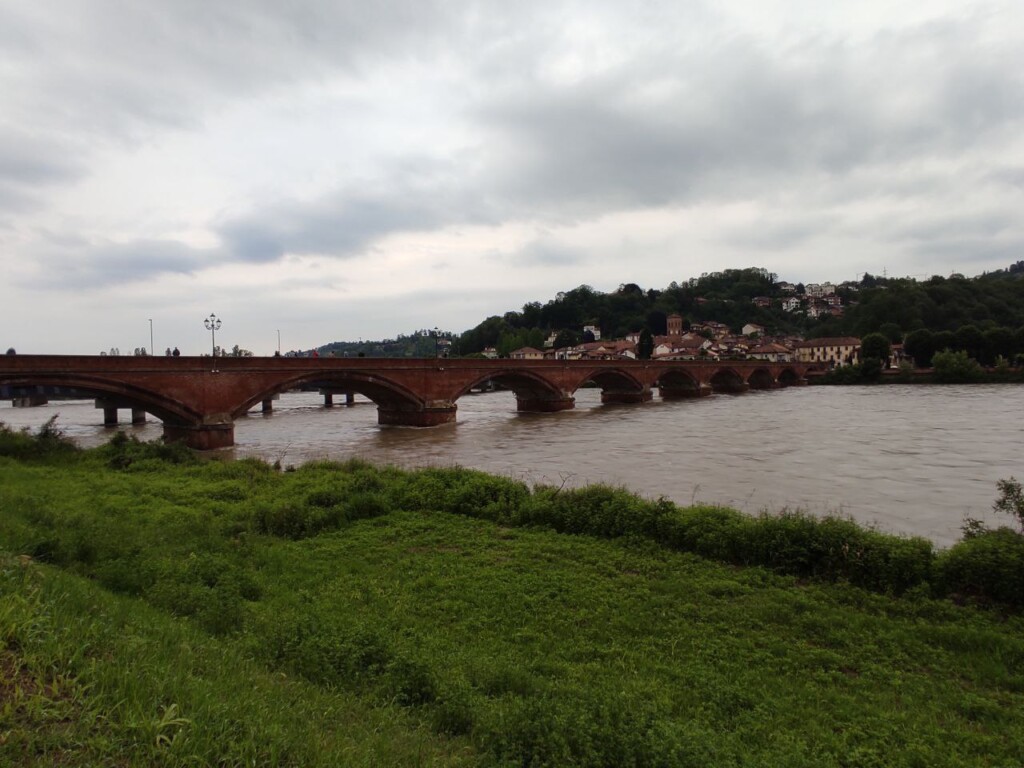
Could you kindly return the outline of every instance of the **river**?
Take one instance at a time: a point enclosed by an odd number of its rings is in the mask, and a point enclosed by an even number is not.
[[[1014,475],[1024,479],[1024,460],[1017,452],[1024,428],[1016,417],[1024,411],[1024,385],[929,386],[890,385],[877,387],[805,387],[678,401],[604,407],[597,389],[579,390],[575,410],[551,414],[517,414],[511,392],[469,395],[459,400],[458,423],[430,429],[377,427],[375,405],[359,398],[355,406],[326,408],[316,393],[285,393],[267,416],[257,411],[236,422],[236,447],[218,453],[231,457],[257,456],[286,465],[317,459],[360,459],[408,467],[462,465],[538,483],[573,486],[597,482],[625,486],[648,497],[666,496],[681,504],[698,502],[728,505],[750,513],[796,507],[816,514],[839,513],[887,531],[926,536],[942,546],[956,541],[965,515],[1008,525],[1011,519],[991,513],[997,480]],[[0,421],[16,428],[36,428],[56,413],[60,427],[82,446],[104,443],[111,434],[91,400],[55,402],[36,408],[12,408],[8,401],[0,405]],[[160,438],[161,424],[151,415],[145,425],[118,427],[145,440]]]

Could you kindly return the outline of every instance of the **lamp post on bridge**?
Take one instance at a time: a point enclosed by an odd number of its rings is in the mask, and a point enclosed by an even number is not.
[[[149,323],[150,337],[151,342],[149,351],[150,355],[155,355],[154,339],[153,334],[153,322],[152,318],[147,319]]]
[[[209,317],[204,319],[204,325],[211,333],[213,365],[212,372],[217,372],[216,351],[215,334],[222,324],[221,320],[213,313]]]

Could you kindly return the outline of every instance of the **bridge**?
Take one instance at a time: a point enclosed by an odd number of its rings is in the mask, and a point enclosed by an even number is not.
[[[601,387],[603,403],[641,403],[650,400],[656,387],[662,399],[697,398],[717,392],[731,393],[804,384],[813,364],[740,361],[529,360],[245,357],[205,357],[14,355],[0,357],[0,396],[38,402],[49,394],[95,398],[108,423],[116,423],[116,408],[132,409],[135,422],[147,412],[162,420],[165,438],[198,449],[222,448],[234,444],[234,422],[258,405],[269,411],[278,393],[301,388],[318,388],[328,399],[334,394],[361,394],[377,404],[379,424],[424,427],[455,421],[458,398],[489,381],[514,391],[519,412],[553,412],[574,408],[574,392],[585,384]]]

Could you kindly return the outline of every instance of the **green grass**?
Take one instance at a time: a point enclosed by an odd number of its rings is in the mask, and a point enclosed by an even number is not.
[[[284,473],[257,462],[197,462],[142,446],[122,445],[89,452],[0,459],[0,566],[0,765],[328,765],[707,766],[1016,766],[1024,753],[1024,619],[1005,608],[979,608],[933,598],[926,578],[891,595],[854,586],[833,567],[806,575],[789,541],[820,548],[836,531],[809,534],[804,523],[756,529],[757,546],[739,546],[739,534],[714,540],[729,559],[769,558],[772,569],[709,561],[689,551],[716,531],[757,524],[631,502],[606,488],[566,497],[549,489],[532,493],[514,483],[461,470],[404,471],[317,463]],[[689,516],[713,521],[695,538]]]

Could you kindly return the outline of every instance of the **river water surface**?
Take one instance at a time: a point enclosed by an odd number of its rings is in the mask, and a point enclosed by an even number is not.
[[[573,486],[597,482],[622,485],[649,497],[666,496],[681,504],[696,502],[724,504],[750,513],[796,507],[818,514],[840,513],[887,531],[923,535],[944,546],[956,541],[965,515],[1009,524],[991,512],[997,480],[1014,475],[1024,480],[1024,457],[1018,451],[1024,436],[1024,385],[920,386],[889,385],[878,387],[804,387],[689,400],[603,406],[597,388],[577,391],[576,410],[550,414],[517,414],[512,392],[467,395],[458,402],[458,423],[430,429],[378,427],[374,404],[358,398],[355,406],[326,408],[316,393],[284,393],[267,416],[257,411],[236,422],[235,447],[218,453],[231,457],[255,456],[289,465],[322,458],[342,460],[352,457],[408,467],[462,465],[537,483]],[[37,427],[56,413],[59,426],[81,445],[103,444],[112,433],[91,401],[55,401],[37,408],[12,408],[8,401],[0,405],[0,421],[14,427]],[[118,427],[145,440],[160,438],[162,425],[150,415],[145,425]]]

